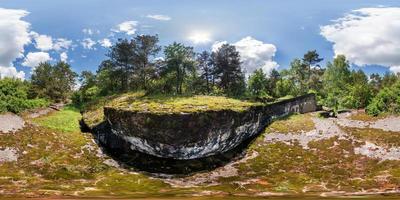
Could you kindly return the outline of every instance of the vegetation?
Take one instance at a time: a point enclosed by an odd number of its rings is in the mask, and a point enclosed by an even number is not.
[[[18,113],[26,109],[31,109],[35,108],[44,107],[50,103],[46,99],[34,98],[28,98],[28,92],[30,85],[28,82],[19,80],[20,79],[3,78],[5,79],[0,79],[0,113],[5,112],[11,112]]]
[[[63,132],[78,132],[80,131],[79,120],[81,119],[81,115],[76,108],[70,107],[65,107],[60,111],[56,113],[52,114],[48,116],[34,119],[33,122],[34,122],[44,127],[45,127]]]
[[[107,59],[101,62],[96,73],[88,71],[82,71],[79,77],[80,86],[79,90],[74,91],[77,74],[73,72],[70,65],[64,62],[39,64],[33,72],[31,80],[21,83],[27,92],[27,98],[22,94],[2,95],[20,99],[29,99],[29,101],[19,100],[14,100],[9,97],[0,103],[0,111],[6,111],[19,112],[25,109],[44,105],[48,102],[65,102],[71,99],[77,108],[83,108],[89,104],[105,97],[140,91],[144,91],[146,96],[150,99],[176,96],[177,98],[197,96],[223,96],[231,98],[244,99],[266,102],[271,102],[284,98],[293,97],[310,93],[316,94],[319,103],[334,110],[367,108],[368,114],[377,115],[384,113],[399,113],[399,90],[400,74],[387,73],[383,76],[374,73],[369,77],[361,70],[352,70],[349,62],[344,55],[339,55],[324,66],[320,66],[323,60],[315,50],[306,52],[302,58],[295,58],[287,69],[266,71],[259,69],[252,72],[246,78],[239,54],[234,45],[226,44],[211,52],[207,51],[196,53],[192,47],[175,42],[163,48],[158,45],[159,40],[157,35],[138,35],[130,39],[120,39],[108,49]]]
[[[252,106],[259,105],[259,103],[255,103],[233,99],[225,97],[207,96],[193,96],[189,98],[182,96],[157,96],[159,95],[151,96],[140,96],[136,94],[131,95],[133,96],[125,95],[110,102],[108,106],[118,107],[122,109],[126,109],[141,112],[164,113],[198,112],[210,110],[226,110],[243,111],[247,109]]]
[[[398,81],[389,87],[385,87],[379,91],[377,95],[373,98],[371,103],[369,104],[367,108],[367,112],[372,115],[377,115],[384,112],[395,113],[400,113],[400,81]]]
[[[36,97],[45,98],[53,101],[58,102],[66,101],[73,89],[75,82],[76,73],[72,71],[71,66],[64,62],[59,62],[54,65],[47,63],[41,63],[37,66],[33,72],[31,79],[31,86],[30,95]]]

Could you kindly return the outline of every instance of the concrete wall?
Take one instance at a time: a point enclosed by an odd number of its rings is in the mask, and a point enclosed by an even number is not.
[[[243,112],[235,112],[231,110],[209,111],[200,113],[178,114],[162,114],[144,113],[120,110],[113,108],[104,108],[104,112],[107,122],[111,128],[111,132],[104,134],[101,138],[102,142],[108,144],[128,146],[131,149],[155,156],[166,158],[181,159],[183,160],[201,158],[228,151],[242,143],[245,140],[261,133],[272,120],[293,113],[303,113],[312,112],[317,110],[316,100],[314,95],[311,94],[263,106],[254,106]],[[117,138],[125,142],[116,142]]]

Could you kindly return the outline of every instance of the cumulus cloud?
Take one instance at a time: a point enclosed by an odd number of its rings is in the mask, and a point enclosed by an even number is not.
[[[235,46],[240,55],[242,66],[245,71],[247,75],[253,72],[257,69],[262,68],[265,73],[269,73],[273,69],[277,68],[279,65],[273,59],[277,50],[277,48],[272,44],[265,43],[248,36],[232,44]],[[217,51],[223,44],[227,44],[227,41],[216,41],[212,46],[212,51]]]
[[[118,24],[116,29],[113,29],[114,32],[121,32],[125,33],[129,35],[133,35],[135,34],[137,30],[138,22],[136,21],[126,21],[119,24]]]
[[[68,40],[64,38],[59,38],[54,42],[53,49],[57,51],[66,50],[70,49],[73,45],[73,42],[70,40]]]
[[[25,73],[22,71],[17,71],[15,67],[1,67],[0,65],[0,79],[7,77],[11,77],[20,79],[24,80],[25,78]]]
[[[29,52],[25,58],[22,64],[23,66],[30,67],[34,68],[38,66],[40,63],[45,62],[52,60],[49,54],[50,53],[44,52]]]
[[[353,63],[360,66],[373,64],[387,66],[393,71],[399,71],[400,67],[400,8],[396,7],[379,7],[377,8],[365,8],[354,10],[343,17],[336,20],[331,24],[321,27],[321,35],[323,36],[329,41],[333,43],[333,50],[336,55],[343,54]]]
[[[166,15],[148,15],[145,17],[152,19],[162,21],[167,21],[171,20],[171,17],[170,17]]]
[[[90,38],[84,38],[86,39],[82,40],[81,45],[86,49],[94,49],[94,45],[97,43]]]
[[[101,43],[99,44],[102,46],[106,48],[108,48],[112,46],[112,44],[110,40],[111,39],[105,38],[97,42]]]
[[[23,56],[24,50],[24,46],[31,43],[29,31],[30,25],[28,22],[22,20],[21,18],[25,17],[29,13],[24,10],[6,9],[0,8],[0,77],[11,77],[24,78],[24,72],[18,72],[12,63],[15,59]]]
[[[35,42],[35,47],[40,50],[43,51],[48,51],[52,49],[53,49],[53,41],[51,36],[45,35],[40,35],[36,33],[33,35]]]
[[[64,62],[67,62],[68,56],[66,52],[62,52],[60,55],[60,60]]]

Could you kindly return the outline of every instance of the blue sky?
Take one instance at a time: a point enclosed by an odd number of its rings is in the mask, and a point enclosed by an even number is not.
[[[25,62],[29,53],[42,52],[49,55],[53,62],[59,60],[61,52],[67,56],[67,60],[77,72],[84,70],[95,71],[100,63],[105,57],[107,50],[98,42],[107,38],[112,42],[119,38],[128,38],[133,36],[119,29],[118,25],[124,22],[136,21],[132,31],[138,34],[158,34],[160,38],[160,44],[165,45],[178,41],[195,47],[197,51],[210,50],[214,43],[224,41],[231,43],[243,44],[242,49],[249,59],[245,63],[253,66],[250,70],[262,65],[267,69],[276,68],[281,69],[286,68],[292,59],[300,57],[308,50],[316,49],[326,61],[332,60],[336,52],[345,52],[351,56],[356,68],[360,68],[369,73],[376,72],[383,73],[390,70],[397,71],[400,64],[395,55],[387,55],[375,49],[376,55],[372,52],[357,53],[357,49],[373,49],[378,46],[375,42],[381,41],[377,34],[388,39],[380,43],[392,43],[388,50],[396,51],[392,47],[398,44],[399,39],[384,37],[393,35],[393,30],[392,26],[397,27],[399,21],[397,9],[400,5],[400,1],[346,0],[309,0],[305,1],[291,0],[247,0],[216,0],[201,1],[191,0],[144,0],[140,1],[124,0],[107,1],[103,0],[86,0],[82,1],[74,0],[0,0],[0,7],[9,10],[23,10],[30,12],[19,18],[16,23],[22,21],[31,24],[25,31],[30,33],[31,42],[27,42],[19,50],[20,56],[7,58],[13,62],[7,66],[0,61],[0,67],[14,67],[19,71],[23,70],[27,79],[30,75],[31,67]],[[375,30],[371,29],[342,27],[327,31],[325,35],[321,34],[321,27],[333,25],[340,22],[334,21],[349,15],[357,9],[372,8],[381,9],[396,8],[393,14],[388,15],[386,10],[379,11],[373,10],[363,11],[359,16],[372,15],[380,15],[383,20],[396,23],[388,26],[387,30],[383,34],[379,32],[372,34]],[[50,37],[54,47],[46,50],[38,49],[35,39],[39,34]],[[55,50],[54,46],[59,37],[72,42],[67,48]],[[371,37],[374,42],[367,46],[361,45],[357,38],[364,33],[366,38]],[[370,17],[366,21],[367,27],[380,26],[386,26]],[[81,44],[84,39],[89,39],[95,43],[90,48],[86,48]],[[360,23],[346,19],[351,24],[358,28]],[[391,61],[383,61],[373,56],[379,56]],[[253,45],[259,45],[258,49],[252,50]],[[9,31],[2,29],[0,18],[0,31]],[[355,43],[347,47],[348,41]],[[340,35],[341,31],[350,37]],[[1,37],[0,33],[0,47],[2,47]],[[36,32],[36,36],[32,36],[32,32]],[[339,47],[334,49],[334,43]],[[92,34],[88,34],[89,28]]]

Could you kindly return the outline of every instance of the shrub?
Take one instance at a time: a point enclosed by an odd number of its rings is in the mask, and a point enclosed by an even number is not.
[[[18,79],[5,78],[0,80],[0,112],[9,112],[18,113],[24,110],[34,108],[47,106],[50,102],[44,99],[28,99],[27,90],[28,92],[29,84],[30,83],[22,81]]]
[[[383,88],[372,100],[370,104],[368,106],[366,110],[368,114],[373,115],[375,116],[385,112],[390,113],[400,113],[400,81],[398,81],[398,82],[390,87]]]

